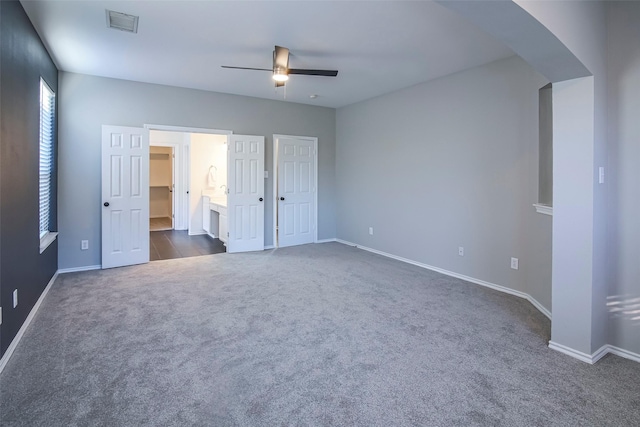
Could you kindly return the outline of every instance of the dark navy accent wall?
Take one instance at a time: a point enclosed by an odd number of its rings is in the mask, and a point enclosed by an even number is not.
[[[47,51],[19,2],[2,0],[0,4],[0,304],[3,318],[0,327],[0,356],[4,354],[57,269],[58,261],[57,241],[50,245],[43,253],[39,253],[39,89],[40,76],[57,93],[58,71]],[[55,139],[55,157],[52,207],[52,229],[57,231],[57,135]],[[18,289],[18,305],[14,310],[12,302],[12,292]]]

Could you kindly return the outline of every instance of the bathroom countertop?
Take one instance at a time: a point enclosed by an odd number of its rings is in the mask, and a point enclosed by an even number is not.
[[[227,198],[224,196],[218,196],[210,198],[210,203],[212,203],[223,207],[227,207]]]

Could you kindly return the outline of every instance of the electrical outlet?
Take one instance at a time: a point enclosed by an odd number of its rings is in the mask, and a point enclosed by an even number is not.
[[[518,258],[511,257],[511,269],[518,270],[519,266],[519,262]]]
[[[88,250],[89,246],[89,241],[87,240],[82,240],[81,243],[81,250]]]
[[[369,235],[374,235],[374,231],[373,227],[369,227]]]
[[[599,183],[602,184],[605,182],[605,172],[604,167],[599,167]]]
[[[16,288],[13,292],[13,308],[16,308],[18,304],[18,291]]]
[[[464,256],[464,247],[460,247],[459,246],[458,251],[459,256]]]

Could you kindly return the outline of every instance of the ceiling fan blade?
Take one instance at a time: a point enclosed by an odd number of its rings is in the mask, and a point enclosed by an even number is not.
[[[235,69],[251,70],[268,71],[273,71],[272,69],[256,68],[245,67],[227,66],[221,66],[222,68]]]
[[[273,59],[274,70],[276,67],[288,68],[289,56],[289,50],[290,49],[278,46],[275,46],[274,54]]]
[[[319,76],[326,76],[333,77],[337,76],[338,72],[337,70],[325,70],[303,69],[293,69],[288,69],[288,74],[308,75]]]

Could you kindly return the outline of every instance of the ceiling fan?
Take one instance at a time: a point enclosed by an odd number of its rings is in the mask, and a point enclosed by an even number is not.
[[[276,87],[282,87],[289,78],[289,75],[294,74],[302,75],[323,76],[333,77],[337,76],[338,71],[334,70],[302,69],[289,68],[289,49],[284,47],[276,46],[273,52],[273,69],[228,66],[222,66],[222,68],[239,69],[249,70],[270,71],[272,72]]]

